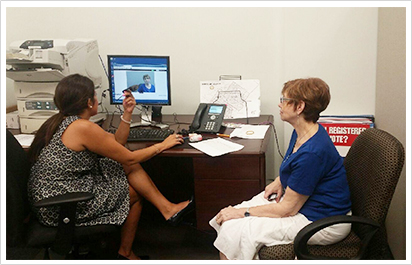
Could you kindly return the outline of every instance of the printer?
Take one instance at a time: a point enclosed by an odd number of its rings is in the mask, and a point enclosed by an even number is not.
[[[41,125],[51,116],[58,112],[53,100],[55,88],[58,82],[66,76],[76,73],[89,77],[94,83],[96,90],[100,88],[102,83],[101,68],[97,41],[92,39],[80,39],[70,40],[56,39],[50,40],[30,40],[16,41],[11,43],[6,54],[6,63],[7,65],[6,76],[14,81],[14,89],[17,100],[17,104],[20,123],[20,128],[22,133],[32,133],[38,130]],[[103,118],[101,114],[97,119]]]

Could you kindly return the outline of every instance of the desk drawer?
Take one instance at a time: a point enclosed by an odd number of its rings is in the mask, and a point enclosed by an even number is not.
[[[240,203],[245,200],[249,200],[254,196],[261,192],[259,180],[195,180],[196,210],[197,228],[203,230],[207,230],[211,229],[208,222],[215,215],[223,208],[231,205],[233,206]]]
[[[235,157],[231,157],[203,158],[193,158],[194,172],[195,179],[260,179],[264,173],[264,160],[260,157],[256,156],[244,157]]]

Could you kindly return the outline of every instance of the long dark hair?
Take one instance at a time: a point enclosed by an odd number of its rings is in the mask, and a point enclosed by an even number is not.
[[[73,74],[62,79],[58,84],[55,91],[54,102],[59,111],[59,112],[51,117],[44,123],[42,125],[37,132],[28,153],[30,161],[34,163],[37,159],[41,151],[49,142],[64,118],[68,116],[81,114],[88,106],[88,102],[89,98],[94,104],[94,85],[93,81],[86,77],[78,74]]]

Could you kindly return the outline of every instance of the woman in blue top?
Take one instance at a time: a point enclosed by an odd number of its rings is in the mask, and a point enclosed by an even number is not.
[[[216,229],[218,236],[214,244],[220,250],[220,259],[250,259],[257,258],[257,252],[263,244],[267,246],[292,243],[298,231],[308,224],[319,219],[330,216],[350,214],[351,205],[349,188],[342,158],[337,151],[326,131],[317,121],[321,112],[328,106],[330,99],[329,87],[324,81],[318,78],[290,80],[283,87],[279,106],[281,119],[291,124],[294,129],[287,152],[280,167],[280,176],[267,186],[264,191],[251,199],[233,207],[224,208],[210,221],[210,225]],[[310,239],[309,244],[329,244],[337,242],[347,236],[350,231],[350,224],[338,224],[320,231]],[[272,194],[277,194],[276,199],[270,200]]]
[[[147,74],[146,73],[143,77],[143,81],[145,82],[138,85],[134,85],[130,86],[124,90],[123,91],[129,90],[131,92],[136,92],[142,93],[146,92],[155,93],[155,87],[152,83],[151,85],[151,77]]]
[[[140,93],[149,92],[154,93],[155,91],[155,87],[152,83],[151,85],[151,77],[147,74],[143,76],[144,83],[140,84],[137,90]]]

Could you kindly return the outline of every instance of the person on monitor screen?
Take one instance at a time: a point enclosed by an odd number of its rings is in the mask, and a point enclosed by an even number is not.
[[[88,78],[77,74],[64,77],[58,84],[55,91],[54,101],[59,110],[57,114],[49,118],[39,129],[29,151],[29,155],[32,166],[28,184],[29,199],[33,203],[50,196],[70,192],[90,192],[94,194],[94,199],[79,204],[76,213],[76,226],[87,226],[105,224],[122,225],[121,244],[118,253],[120,259],[140,259],[131,250],[142,209],[142,198],[146,199],[158,209],[168,223],[175,224],[187,213],[193,209],[193,200],[184,201],[176,204],[171,202],[162,195],[140,164],[167,149],[183,143],[182,135],[172,134],[162,142],[155,144],[143,149],[131,151],[125,147],[129,133],[131,116],[136,104],[134,97],[128,90],[124,92],[126,97],[123,101],[124,113],[121,117],[119,126],[115,134],[108,133],[98,125],[90,121],[90,117],[97,114],[98,102],[95,92],[93,81]],[[55,207],[48,208],[32,209],[42,224],[49,226],[58,226],[58,211]]]
[[[329,87],[324,81],[318,78],[291,80],[284,85],[279,105],[281,120],[287,122],[293,126],[294,130],[287,150],[279,171],[279,176],[260,193],[248,201],[244,201],[240,204],[222,209],[209,223],[217,232],[217,237],[213,245],[220,251],[220,259],[252,259],[257,258],[257,252],[264,245],[269,246],[293,243],[295,236],[305,226],[319,219],[330,216],[351,214],[351,208],[350,193],[342,158],[339,154],[324,127],[317,123],[320,114],[328,106],[330,99]],[[327,228],[317,233],[310,239],[309,244],[330,244],[340,241],[348,235],[351,228],[351,224],[339,224]]]
[[[143,81],[145,82],[138,85],[133,85],[127,88],[127,90],[129,90],[132,92],[146,93],[145,92],[155,93],[155,87],[152,83],[151,85],[151,77],[147,74],[146,73],[143,77]]]

